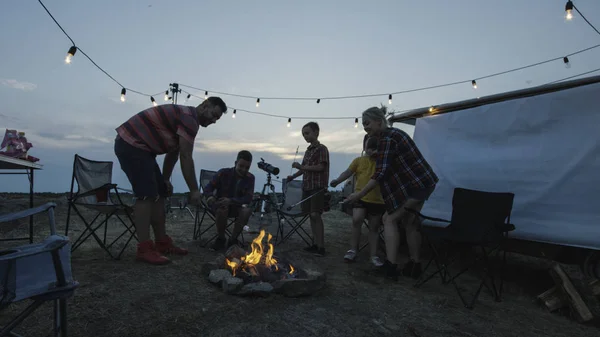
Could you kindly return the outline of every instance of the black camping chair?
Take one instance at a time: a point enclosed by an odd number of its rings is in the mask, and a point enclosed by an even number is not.
[[[0,336],[20,336],[12,331],[41,306],[46,303],[53,303],[54,307],[53,318],[53,336],[67,337],[67,299],[71,297],[79,284],[72,277],[70,242],[68,237],[57,235],[55,226],[54,211],[56,204],[52,203],[47,203],[38,207],[0,216],[0,224],[25,218],[38,214],[47,213],[50,227],[50,234],[44,241],[12,248],[0,250],[0,317],[13,310],[6,310],[12,303],[26,302],[30,304],[4,326],[0,328]]]
[[[428,244],[433,255],[426,265],[422,274],[415,286],[419,287],[439,273],[443,283],[451,282],[454,286],[465,307],[472,308],[484,285],[490,290],[496,301],[500,301],[502,292],[503,280],[502,274],[506,263],[506,251],[504,250],[500,275],[500,286],[496,288],[496,281],[494,273],[490,265],[490,256],[501,249],[508,232],[513,231],[516,227],[509,222],[514,198],[514,193],[485,192],[460,188],[456,188],[453,195],[451,220],[428,217],[414,210],[407,209],[407,211],[418,214],[422,220],[420,228],[423,238]],[[456,279],[467,271],[476,266],[482,267],[479,286],[473,298],[467,302],[457,284]],[[468,254],[475,259],[464,268],[455,274],[450,273],[449,267],[465,249],[479,249],[482,254]],[[425,278],[426,272],[433,262],[437,268],[434,273]],[[431,222],[444,223],[444,227],[432,226]],[[485,281],[489,279],[490,285]]]
[[[119,193],[120,188],[112,182],[113,161],[96,161],[87,159],[75,154],[74,158],[73,171],[70,193],[67,197],[68,201],[68,211],[66,224],[65,235],[68,235],[72,209],[85,225],[85,229],[73,243],[72,251],[74,251],[92,236],[100,247],[104,250],[114,259],[119,259],[127,246],[132,239],[136,239],[132,205],[124,203]],[[110,221],[115,217],[123,229],[110,243],[108,237],[108,229]],[[121,238],[125,242],[117,256],[113,254],[112,248]],[[94,213],[93,217],[88,217],[81,210],[86,209]],[[97,231],[102,227],[104,228],[103,238],[98,237]],[[77,182],[77,191],[73,190]]]

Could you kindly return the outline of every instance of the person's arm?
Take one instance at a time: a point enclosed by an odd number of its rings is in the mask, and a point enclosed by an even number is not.
[[[354,175],[354,172],[349,169],[347,169],[338,176],[338,178],[334,179],[337,183],[338,184],[342,183],[342,182],[351,177]]]
[[[166,181],[170,180],[174,168],[176,163],[177,163],[179,155],[179,150],[177,150],[166,154],[163,163],[163,168],[162,173],[165,181]]]
[[[179,154],[181,165],[181,169],[185,180],[190,192],[196,192],[199,190],[196,178],[195,169],[193,158],[193,144],[184,138],[185,137],[179,136]]]

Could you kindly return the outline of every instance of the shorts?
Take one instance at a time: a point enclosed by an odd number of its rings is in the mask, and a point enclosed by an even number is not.
[[[158,197],[167,197],[167,188],[159,166],[156,160],[156,155],[133,146],[124,141],[121,137],[116,136],[114,150],[120,164],[121,168],[126,175],[132,187],[134,194],[137,198],[142,200],[149,199],[158,199]]]
[[[361,200],[357,200],[359,201],[354,202],[352,206],[354,208],[361,208],[366,209],[367,214],[370,215],[375,216],[382,215],[385,213],[386,209],[385,204],[379,204],[375,203],[365,202]]]
[[[301,204],[302,213],[306,214],[313,213],[323,213],[325,200],[324,201],[325,189],[316,189],[314,190],[306,191],[302,190],[302,200],[312,196],[311,198],[304,201]]]
[[[434,191],[436,186],[434,186],[420,190],[414,191],[408,199],[404,199],[404,195],[402,194],[403,201],[399,203],[398,196],[393,194],[388,197],[384,196],[386,204],[386,210],[389,215],[394,212],[400,208],[404,208],[406,203],[410,201],[414,205],[420,209],[424,204],[424,203],[430,196]],[[400,190],[396,194],[402,193]]]

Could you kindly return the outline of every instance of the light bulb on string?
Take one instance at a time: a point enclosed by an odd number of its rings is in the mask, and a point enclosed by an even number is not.
[[[169,90],[165,91],[165,93],[164,100],[167,101],[169,100],[168,91]]]
[[[189,94],[186,96],[185,103],[187,103],[188,102],[191,96],[191,94]]]
[[[123,102],[125,101],[126,89],[124,88],[122,88],[121,93],[121,101]]]
[[[153,105],[153,106],[157,106],[157,104],[154,98],[151,96],[150,98],[151,102]]]
[[[316,103],[319,104],[321,100],[319,99],[317,99]]]
[[[567,69],[571,67],[568,57],[564,57],[563,60],[564,63],[566,68],[567,68]]]
[[[477,84],[475,80],[472,80],[472,85],[474,89],[477,89]]]
[[[77,50],[77,47],[73,46],[71,46],[68,51],[67,55],[65,59],[65,63],[70,64],[71,62],[72,57],[74,56]]]
[[[204,99],[206,100],[208,97],[208,93],[206,90],[205,93]]]
[[[291,125],[291,118],[288,118],[287,127],[289,128]]]
[[[236,116],[236,109],[235,108],[232,115],[232,119],[233,117],[235,120]]]
[[[391,105],[392,103],[392,94],[389,94],[388,99],[388,104]]]
[[[257,98],[256,103],[256,107],[259,107],[260,103],[260,98]]]
[[[572,20],[573,16],[573,8],[574,6],[572,1],[567,1],[566,5],[565,6],[565,19],[568,21]]]
[[[358,128],[358,118],[355,118],[355,123],[354,127],[357,128]]]

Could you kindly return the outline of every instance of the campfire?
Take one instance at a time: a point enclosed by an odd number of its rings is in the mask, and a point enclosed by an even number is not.
[[[286,296],[295,297],[309,295],[323,288],[325,284],[325,275],[315,271],[306,270],[293,265],[283,258],[275,256],[274,245],[271,241],[273,236],[262,229],[258,236],[252,240],[250,253],[236,245],[230,247],[224,255],[220,255],[214,262],[207,263],[203,267],[203,272],[208,278],[210,282],[219,286],[228,294],[243,295],[267,295],[272,292],[281,293]]]
[[[267,233],[262,229],[258,236],[251,242],[251,252],[242,256],[243,249],[239,248],[230,249],[225,259],[226,264],[233,276],[241,278],[245,283],[261,281],[270,282],[281,279],[296,278],[298,273],[294,267],[289,263],[278,262],[274,255],[274,247],[271,241],[272,235]],[[266,245],[262,245],[266,234],[267,240]]]

